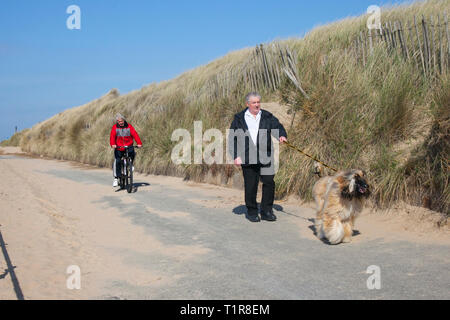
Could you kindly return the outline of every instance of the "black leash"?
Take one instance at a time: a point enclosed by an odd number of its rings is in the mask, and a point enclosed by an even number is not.
[[[327,165],[321,161],[306,153],[300,149],[294,146],[287,142],[284,142],[287,146],[299,152],[315,161],[332,170],[336,172],[338,171],[338,170]]]

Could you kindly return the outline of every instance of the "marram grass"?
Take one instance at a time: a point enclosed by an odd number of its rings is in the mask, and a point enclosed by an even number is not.
[[[290,142],[335,167],[342,168],[360,168],[367,171],[373,188],[373,198],[376,205],[384,207],[400,200],[421,206],[425,198],[432,209],[449,214],[450,205],[449,178],[450,78],[447,72],[432,81],[424,77],[414,63],[388,51],[384,46],[375,43],[372,55],[368,56],[365,66],[358,62],[348,49],[354,36],[364,30],[367,16],[346,19],[315,28],[303,38],[278,41],[272,45],[284,46],[296,53],[297,72],[303,88],[310,95],[308,101],[285,76],[277,90],[262,89],[263,101],[279,101],[294,118],[293,123],[286,123]],[[144,148],[138,151],[136,170],[148,173],[180,176],[204,182],[208,176],[219,177],[218,181],[224,183],[238,173],[233,167],[224,165],[195,165],[175,166],[171,160],[171,150],[177,144],[170,139],[174,129],[185,128],[192,132],[194,121],[203,121],[203,130],[218,128],[224,133],[231,123],[233,115],[244,107],[244,97],[249,88],[249,83],[243,81],[242,74],[250,70],[254,48],[247,48],[229,54],[206,65],[189,71],[172,80],[149,85],[122,96],[115,89],[98,99],[80,107],[70,109],[15,135],[2,145],[20,145],[24,151],[62,159],[74,160],[106,167],[112,166],[113,153],[109,146],[109,132],[114,120],[115,113],[120,112],[134,125],[144,142]],[[297,193],[306,200],[311,199],[311,188],[315,181],[311,160],[285,147],[280,148],[280,169],[276,176],[278,198]],[[450,13],[450,0],[417,2],[412,4],[382,8],[382,20],[413,21],[413,17],[430,17]]]

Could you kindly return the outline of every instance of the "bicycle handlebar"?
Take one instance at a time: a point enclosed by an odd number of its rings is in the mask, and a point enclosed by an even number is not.
[[[126,149],[131,147],[140,148],[142,148],[136,145],[128,146],[117,146],[116,144],[116,149],[119,148],[125,148]]]

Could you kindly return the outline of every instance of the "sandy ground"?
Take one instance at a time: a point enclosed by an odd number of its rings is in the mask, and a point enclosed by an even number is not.
[[[159,203],[141,203],[137,197],[131,197],[125,192],[113,192],[110,183],[98,184],[87,176],[78,182],[75,178],[68,179],[63,175],[76,170],[81,176],[85,172],[107,176],[108,170],[68,162],[27,157],[17,148],[0,148],[0,167],[4,183],[0,184],[0,230],[21,289],[26,299],[113,299],[117,297],[114,285],[125,282],[130,286],[145,286],[157,291],[169,287],[185,275],[176,272],[169,274],[160,268],[143,268],[124,258],[131,249],[135,256],[145,255],[187,264],[211,253],[211,248],[205,243],[199,241],[185,244],[165,241],[137,223],[123,212],[129,205],[140,208],[156,219],[164,219],[169,229],[171,221],[193,226],[198,223],[189,206],[175,210],[167,210]],[[356,222],[360,235],[354,238],[351,245],[363,245],[375,240],[387,243],[402,241],[419,245],[429,245],[450,246],[450,233],[447,225],[437,229],[438,215],[425,209],[404,206],[384,213],[367,209]],[[231,212],[239,204],[243,202],[242,190],[230,189],[212,185],[184,182],[178,178],[159,176],[148,176],[137,173],[135,179],[142,185],[140,190],[159,190],[163,196],[165,190],[175,190],[184,196],[186,201],[204,210],[222,210]],[[275,212],[297,230],[299,237],[319,243],[311,229],[314,211],[311,203],[301,204],[299,199],[291,198],[285,201],[276,201]],[[0,299],[17,299],[4,256],[0,256]],[[83,273],[82,290],[69,290],[66,283],[69,276],[66,271],[70,265],[78,265]],[[110,206],[104,199],[114,203],[119,201],[117,206]]]
[[[86,185],[61,179],[54,179],[38,172],[52,169],[51,162],[44,160],[31,161],[25,158],[9,162],[1,161],[0,167],[5,174],[5,180],[9,184],[0,186],[0,197],[2,212],[0,220],[0,228],[14,264],[22,268],[17,271],[21,287],[26,299],[82,299],[102,296],[104,292],[100,290],[102,283],[114,278],[116,282],[125,279],[141,284],[151,283],[157,286],[162,285],[172,279],[165,279],[157,274],[143,273],[139,268],[133,269],[118,256],[112,255],[108,248],[126,248],[131,247],[135,250],[145,252],[151,251],[162,252],[166,255],[189,259],[198,254],[202,254],[206,249],[193,246],[177,246],[167,247],[127,221],[120,217],[120,209],[108,208],[96,204],[101,194],[110,194],[113,187],[106,185],[100,191],[97,185]],[[69,276],[66,272],[70,265],[78,265],[83,272],[82,290],[68,290],[66,283]],[[0,299],[15,299],[16,296],[8,281],[0,281]],[[18,153],[14,148],[2,148],[3,154]],[[6,269],[5,261],[1,261],[0,270]],[[175,184],[180,182],[170,178],[167,183]],[[123,197],[127,203],[126,194],[122,193],[119,197]],[[73,162],[74,167],[84,167]],[[90,167],[85,169],[95,170]]]

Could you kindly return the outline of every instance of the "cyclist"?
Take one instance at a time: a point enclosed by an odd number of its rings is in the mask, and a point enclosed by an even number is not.
[[[121,166],[122,164],[120,160],[124,154],[125,150],[124,146],[132,146],[128,148],[128,152],[133,162],[135,157],[135,152],[133,146],[133,139],[136,141],[138,148],[142,147],[142,143],[140,138],[138,134],[131,124],[127,123],[124,117],[119,112],[116,116],[116,124],[112,127],[110,135],[110,146],[114,149],[115,159],[113,169],[114,180],[113,181],[113,187],[118,187],[118,179],[121,175]]]

